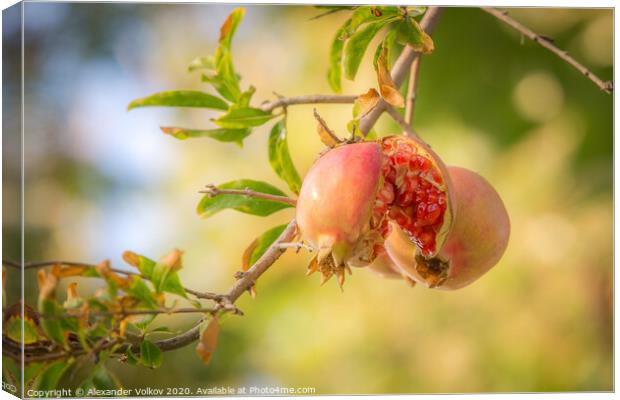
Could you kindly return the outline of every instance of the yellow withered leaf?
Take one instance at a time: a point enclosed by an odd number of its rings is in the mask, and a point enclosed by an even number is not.
[[[377,79],[381,96],[387,103],[397,107],[404,107],[405,103],[404,99],[394,82],[387,67],[386,56],[386,49],[384,48],[381,53],[381,54],[377,60]]]
[[[220,329],[219,322],[217,318],[212,318],[209,322],[206,327],[202,332],[197,346],[196,351],[198,355],[205,364],[208,364],[216,348]]]
[[[169,267],[171,271],[176,271],[182,269],[182,256],[183,252],[177,249],[173,249],[170,253],[160,259],[159,262]]]
[[[258,240],[256,239],[255,238],[245,250],[242,256],[242,271],[246,271],[251,267],[250,263],[251,257],[254,251],[258,245]]]
[[[359,119],[365,115],[371,111],[378,103],[381,98],[379,94],[374,88],[370,88],[367,93],[359,96],[356,101],[359,106]]]

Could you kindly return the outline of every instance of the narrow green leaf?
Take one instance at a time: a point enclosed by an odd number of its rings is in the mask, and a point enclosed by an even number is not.
[[[276,174],[283,179],[294,193],[298,194],[301,187],[301,180],[299,175],[295,168],[290,155],[287,142],[287,137],[286,120],[282,119],[273,126],[269,138],[269,161]]]
[[[231,109],[229,112],[214,120],[214,122],[223,128],[234,129],[240,129],[259,126],[265,123],[277,115],[255,108],[239,108]]]
[[[252,252],[249,261],[249,265],[253,265],[265,252],[275,241],[283,232],[287,225],[285,224],[273,228],[265,232],[260,236],[256,239],[257,243],[256,246]]]
[[[170,135],[179,140],[185,140],[191,138],[209,137],[222,142],[232,142],[241,145],[244,139],[252,133],[252,130],[248,128],[242,129],[232,129],[220,128],[203,130],[197,129],[189,129],[177,127],[161,127],[160,129],[166,134]]]
[[[217,61],[216,71],[217,71],[216,80],[212,82],[217,91],[225,98],[233,102],[237,102],[241,94],[241,91],[239,85],[239,78],[235,71],[232,61],[232,57],[229,49],[221,49],[221,55]]]
[[[291,205],[274,201],[233,194],[222,194],[214,197],[204,196],[197,207],[197,211],[200,216],[206,218],[211,216],[227,208],[231,208],[244,213],[261,216],[266,216],[285,208],[292,207]],[[281,190],[267,183],[248,179],[245,179],[228,182],[218,186],[219,189],[233,189],[240,190],[249,189],[253,191],[258,192],[281,196],[285,195]]]
[[[163,359],[163,355],[161,349],[156,345],[148,340],[144,339],[140,346],[140,360],[142,364],[150,368],[158,368],[162,363]]]
[[[345,56],[344,61],[345,76],[352,81],[356,75],[365,52],[370,42],[377,33],[390,22],[393,22],[393,19],[386,19],[366,24],[363,28],[358,31],[347,41],[344,52]]]
[[[152,106],[179,107],[194,107],[207,108],[219,110],[228,110],[228,104],[220,98],[204,92],[189,90],[176,90],[161,92],[139,99],[133,101],[129,104],[128,109],[129,110],[139,107]]]
[[[339,93],[342,91],[341,85],[342,65],[342,56],[346,32],[351,21],[349,18],[336,33],[331,45],[330,52],[330,62],[328,72],[328,81],[333,91]]]
[[[65,371],[72,363],[65,360],[60,360],[50,364],[40,376],[36,385],[36,390],[49,390],[56,389],[58,382]]]

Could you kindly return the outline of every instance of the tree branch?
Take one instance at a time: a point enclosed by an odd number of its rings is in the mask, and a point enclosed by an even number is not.
[[[392,79],[397,87],[401,86],[414,60],[419,57],[419,53],[415,52],[410,46],[407,45],[395,63],[391,73]],[[382,99],[372,111],[367,114],[360,122],[360,130],[365,135],[370,131],[380,116],[386,109],[387,103]],[[434,28],[443,10],[439,7],[429,7],[421,21],[420,26],[427,34],[431,35]]]
[[[481,7],[481,9],[518,31],[522,34],[550,51],[577,70],[591,81],[602,90],[607,93],[611,93],[613,89],[613,83],[610,81],[604,81],[594,74],[586,67],[570,56],[569,56],[567,52],[558,48],[548,39],[536,33],[512,18],[508,16],[506,11],[500,11],[494,8],[488,7]]]
[[[417,86],[419,73],[419,68],[421,60],[421,56],[417,56],[413,61],[410,68],[408,89],[407,92],[405,114],[404,120],[408,125],[412,125],[415,103],[417,90]]]
[[[290,245],[297,232],[296,220],[292,220],[277,239],[254,264],[247,271],[238,273],[238,279],[225,295],[199,293],[200,295],[218,302],[217,307],[200,309],[188,308],[148,310],[129,310],[118,312],[122,315],[151,314],[191,313],[195,312],[216,314],[230,312],[237,312],[238,308],[234,304],[239,297],[254,286],[256,280],[289,248],[295,248]],[[24,347],[25,362],[48,361],[87,354],[79,343],[70,343],[71,349],[67,350],[59,348],[51,352],[47,347],[33,346]],[[187,345],[198,339],[202,320],[188,330],[176,336],[154,342],[163,351],[173,350]],[[36,268],[59,264],[78,266],[96,267],[94,265],[72,262],[47,261],[26,264],[24,268]],[[10,342],[3,337],[3,353],[12,358],[19,360],[21,356],[21,347],[15,355],[10,350]],[[101,350],[109,348],[116,344],[116,340],[104,340],[99,344]],[[10,261],[3,261],[4,265],[20,268],[20,264]],[[127,344],[117,349],[116,353],[124,353],[130,349]],[[132,275],[140,275],[116,269],[116,272]]]
[[[392,105],[386,104],[385,109],[390,116],[397,122],[408,136],[414,138],[419,139],[419,137],[413,129],[410,124],[407,123],[400,114]]]
[[[240,195],[268,200],[281,203],[288,204],[294,206],[296,205],[296,200],[285,196],[274,195],[265,193],[257,192],[253,191],[248,188],[244,189],[220,189],[215,185],[211,184],[207,184],[205,190],[198,192],[209,195],[209,197],[215,197],[219,195],[223,195],[227,194],[234,195]]]
[[[356,100],[357,96],[353,95],[304,95],[306,96],[281,97],[274,101],[265,103],[259,107],[264,111],[270,112],[279,107],[285,107],[289,105],[312,104],[347,104],[352,103]]]

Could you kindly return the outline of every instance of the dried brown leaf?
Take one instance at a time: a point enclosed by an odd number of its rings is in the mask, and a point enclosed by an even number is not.
[[[71,300],[79,297],[78,293],[77,292],[77,282],[73,282],[69,284],[67,288],[67,300]]]
[[[53,274],[46,271],[42,269],[38,271],[37,275],[37,279],[39,288],[39,299],[46,299],[54,297],[56,286],[57,288],[58,281],[57,277]]]
[[[336,136],[334,132],[328,127],[326,123],[323,119],[318,113],[315,108],[314,113],[314,118],[318,121],[317,132],[319,135],[321,142],[332,149],[334,147],[343,141]]]
[[[404,107],[405,103],[403,97],[392,79],[390,72],[387,67],[386,56],[386,51],[385,47],[377,60],[377,78],[381,95],[386,102],[396,107]]]
[[[131,283],[131,279],[128,277],[123,277],[117,274],[111,270],[110,264],[109,260],[105,260],[97,265],[96,270],[101,276],[108,280],[114,281],[119,287],[123,288],[128,287]]]
[[[131,251],[124,251],[122,255],[123,260],[129,265],[138,268],[140,264],[140,256],[137,254]]]
[[[169,253],[165,256],[160,259],[159,262],[169,267],[171,271],[179,271],[182,267],[182,257],[183,251],[175,249]]]
[[[361,118],[372,110],[378,103],[381,98],[379,94],[374,88],[370,88],[367,93],[359,96],[356,101],[359,106],[359,117]]]
[[[205,364],[208,364],[216,348],[220,329],[219,322],[217,318],[211,319],[206,327],[200,336],[199,342],[196,348],[196,351],[198,355]]]

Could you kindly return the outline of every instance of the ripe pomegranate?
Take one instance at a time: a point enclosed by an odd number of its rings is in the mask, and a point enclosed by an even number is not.
[[[396,265],[411,278],[430,287],[438,287],[442,289],[458,289],[471,283],[488,271],[499,261],[505,250],[508,243],[510,228],[509,218],[502,200],[490,184],[482,177],[474,172],[464,168],[449,166],[448,170],[452,185],[451,199],[456,206],[454,222],[439,253],[434,258],[426,258],[416,253],[416,248],[407,235],[398,225],[391,223],[391,231],[384,244],[387,252]]]
[[[499,197],[485,181],[488,188],[465,173],[455,173],[454,178],[466,178],[453,189],[452,176],[439,157],[424,142],[403,136],[390,136],[380,140],[340,145],[324,154],[312,167],[304,180],[297,203],[297,221],[302,236],[318,250],[317,256],[310,261],[309,273],[320,271],[324,282],[335,274],[342,285],[346,271],[351,272],[349,267],[365,267],[370,265],[372,269],[396,265],[403,275],[432,287],[458,288],[465,285],[487,270],[498,261],[507,243],[508,231],[508,217]],[[486,200],[490,193],[495,194],[488,201],[499,201],[499,206],[491,205],[492,210],[503,210],[503,214],[498,212],[485,215]],[[494,238],[489,220],[498,217],[498,224],[506,228]],[[454,221],[455,210],[463,210],[460,221]],[[481,215],[486,219],[479,228],[475,219]],[[468,194],[468,184],[474,190],[483,190],[479,193]],[[490,258],[488,249],[494,249],[497,254]],[[470,239],[461,234],[476,234]],[[480,267],[466,263],[481,262]],[[458,205],[461,196],[465,205]]]
[[[376,257],[373,262],[368,265],[367,268],[380,276],[384,278],[402,278],[405,276],[401,269],[396,265],[392,259],[387,253],[383,247],[377,253]]]

